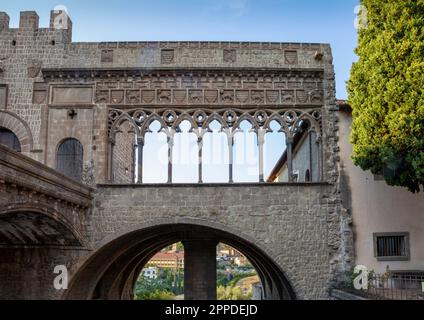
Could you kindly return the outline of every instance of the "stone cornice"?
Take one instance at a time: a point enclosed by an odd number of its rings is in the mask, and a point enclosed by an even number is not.
[[[86,101],[78,101],[79,104],[98,104],[102,103],[119,107],[134,105],[148,105],[197,106],[208,105],[217,106],[221,105],[230,106],[267,106],[271,108],[281,106],[311,106],[320,107],[323,103],[323,81],[324,69],[316,68],[188,68],[157,67],[159,68],[65,68],[43,69],[44,80],[53,87],[49,101],[49,105],[73,105],[76,101],[72,100],[66,101],[60,100],[56,101],[56,97],[61,97],[60,92],[56,95],[57,88],[72,88],[73,94],[69,93],[64,97],[86,97]],[[94,97],[84,90],[91,87],[94,91]],[[47,96],[46,86],[43,100]],[[79,87],[81,92],[75,92]]]
[[[0,183],[6,183],[18,186],[41,194],[85,208],[91,207],[93,189],[84,185],[65,176],[53,169],[46,166],[41,163],[5,147],[0,144]]]
[[[176,188],[174,187],[183,188],[230,188],[257,187],[261,188],[268,187],[286,187],[292,189],[302,187],[325,187],[333,185],[329,183],[324,181],[322,182],[280,182],[270,183],[266,182],[262,183],[258,182],[230,183],[224,183],[226,182],[218,183],[154,183],[132,184],[127,184],[105,183],[97,184],[98,188],[161,188]]]
[[[42,69],[42,73],[45,80],[54,79],[60,79],[62,80],[80,78],[86,79],[128,77],[159,76],[168,76],[170,77],[179,75],[188,76],[233,76],[272,76],[299,77],[309,77],[323,79],[324,68],[253,68],[249,67],[235,68],[230,67],[188,68],[161,67],[151,68],[117,68],[113,67],[107,68],[68,68],[46,68]]]
[[[229,41],[131,41],[127,42],[104,42],[96,43],[100,49],[117,49],[121,48],[128,49],[146,48],[157,49],[179,49],[183,48],[190,49],[235,49],[266,50],[306,50],[315,51],[329,46],[329,44],[323,43],[300,43],[292,42],[294,43],[282,42],[251,42]]]

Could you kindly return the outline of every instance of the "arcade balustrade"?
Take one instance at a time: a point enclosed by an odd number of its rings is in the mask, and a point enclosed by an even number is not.
[[[117,142],[116,137],[118,132],[129,131],[134,138],[133,151],[133,174],[131,179],[133,183],[143,184],[143,155],[146,139],[146,133],[151,133],[151,124],[156,121],[160,126],[158,132],[166,134],[167,154],[167,183],[173,183],[173,157],[175,135],[181,132],[181,124],[187,121],[190,125],[189,132],[195,135],[197,140],[197,148],[198,166],[197,171],[198,183],[203,183],[203,147],[205,134],[212,132],[211,123],[218,122],[220,126],[219,132],[225,134],[228,151],[228,183],[234,183],[234,143],[236,134],[243,131],[241,125],[247,121],[251,126],[250,132],[254,133],[256,137],[258,157],[258,182],[275,182],[285,169],[286,182],[299,182],[299,167],[304,168],[306,181],[320,181],[322,175],[321,144],[321,112],[319,108],[305,109],[273,110],[265,109],[190,109],[156,109],[142,108],[129,110],[111,109],[109,111],[109,139],[108,178],[111,183],[116,182],[114,176],[115,165],[114,154]],[[285,141],[284,151],[268,178],[264,175],[264,147],[266,134],[274,132],[284,133]],[[277,128],[271,129],[271,123],[277,124]],[[122,129],[124,123],[130,129]]]

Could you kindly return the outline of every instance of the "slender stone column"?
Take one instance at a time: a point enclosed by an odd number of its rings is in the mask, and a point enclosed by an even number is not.
[[[323,173],[322,148],[322,141],[321,137],[316,137],[314,143],[316,143],[317,150],[317,154],[318,166],[317,171],[318,169],[318,174],[317,181],[322,181]],[[312,176],[311,174],[311,178],[312,180]]]
[[[138,137],[137,140],[137,182],[138,184],[142,184],[143,182],[143,169],[142,171],[143,163],[143,154],[144,140],[142,137]]]
[[[234,134],[238,131],[234,131],[233,128],[227,127],[226,128],[222,128],[220,131],[225,133],[227,137],[227,141],[229,154],[229,183],[233,183],[233,152],[234,138]]]
[[[293,182],[293,172],[292,153],[292,146],[293,142],[292,138],[287,138],[286,140],[287,154],[288,172],[288,182]]]
[[[172,162],[173,140],[173,136],[169,136],[167,137],[168,149],[168,183],[172,183],[172,168],[173,170]]]
[[[312,153],[311,132],[309,132],[308,135],[308,140],[307,138],[308,146],[308,164],[307,169],[309,170],[310,176],[311,178],[313,173],[312,171],[313,169],[312,162],[313,158],[312,157]]]
[[[266,130],[262,128],[260,128],[257,132],[259,159],[259,182],[264,182],[264,148]]]
[[[216,283],[216,251],[217,241],[213,240],[195,239],[183,241],[185,258],[184,265],[184,290],[185,300],[217,300]]]
[[[198,183],[203,183],[202,170],[202,155],[203,141],[203,137],[198,137],[197,143],[198,145]]]
[[[229,134],[228,137],[229,158],[229,183],[233,183],[233,152],[234,138],[232,134]]]
[[[108,181],[109,183],[113,182],[113,157],[115,140],[113,138],[109,138],[108,145]]]
[[[323,158],[322,153],[323,155],[322,146],[322,139],[319,143],[318,141],[318,171],[319,175],[318,176],[318,180],[316,181],[323,181]]]

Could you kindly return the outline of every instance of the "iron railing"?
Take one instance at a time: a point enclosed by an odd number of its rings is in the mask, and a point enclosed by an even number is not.
[[[424,300],[424,274],[422,273],[417,274],[411,273],[395,273],[391,274],[374,274],[369,276],[368,283],[368,289],[364,290],[354,290],[356,294],[360,295],[366,298],[376,300]]]

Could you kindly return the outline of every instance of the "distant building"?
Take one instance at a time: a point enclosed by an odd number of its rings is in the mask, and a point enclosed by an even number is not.
[[[147,267],[142,270],[143,277],[149,279],[156,279],[158,275],[158,271],[157,267]]]
[[[319,159],[320,159],[319,153],[320,151],[316,133],[310,130],[309,124],[305,121],[300,123],[298,130],[293,138],[292,145],[292,168],[293,176],[290,181],[288,174],[289,170],[288,155],[289,150],[287,146],[268,177],[267,182],[305,182],[320,181]]]
[[[240,252],[231,247],[221,244],[220,243],[217,247],[217,257],[219,258],[226,257],[224,258],[235,257],[239,257],[243,256]]]
[[[184,252],[160,252],[153,256],[153,257],[149,262],[150,265],[153,265],[159,268],[169,268],[173,269],[180,268],[184,268]]]
[[[179,252],[177,243],[174,243],[171,247],[171,249],[167,252],[172,252],[174,253]]]
[[[244,256],[238,256],[240,257],[235,257],[234,260],[234,264],[236,264],[238,266],[246,265],[248,263],[248,259]]]
[[[350,135],[352,123],[352,108],[343,101],[338,101],[339,109],[339,124],[340,168],[342,193],[344,196],[342,200],[350,211],[353,219],[355,263],[364,265],[378,273],[384,273],[387,267],[396,274],[419,275],[424,275],[424,193],[413,194],[405,188],[388,186],[381,175],[373,175],[370,171],[366,172],[354,165],[351,158],[353,147],[350,141]]]
[[[350,139],[352,120],[352,108],[343,101],[339,100],[337,104],[339,108],[338,116],[339,124],[338,134],[340,150],[340,173],[342,201],[352,218],[354,234],[355,265],[363,265],[377,273],[383,274],[387,268],[396,274],[417,275],[424,275],[424,219],[424,193],[413,194],[404,188],[388,186],[382,176],[366,172],[354,165],[351,157],[353,149]],[[313,182],[319,180],[318,159],[318,152],[315,133],[309,130],[306,122],[294,136],[292,143],[292,170],[293,174],[292,181],[301,182]],[[287,160],[288,156],[286,148],[266,181],[271,182],[289,182]],[[346,225],[346,230],[350,227]]]

